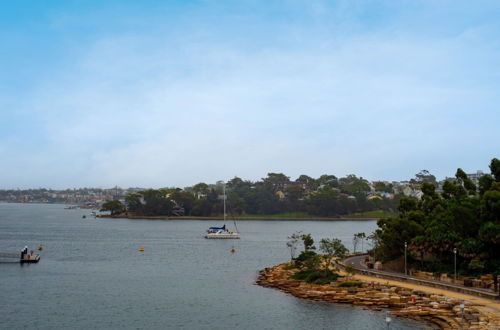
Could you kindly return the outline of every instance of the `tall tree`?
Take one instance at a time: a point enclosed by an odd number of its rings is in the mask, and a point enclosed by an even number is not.
[[[428,170],[424,169],[415,175],[415,179],[410,180],[416,183],[422,183],[426,182],[431,183],[435,185],[437,184],[436,177],[429,172]]]
[[[112,201],[109,201],[104,203],[101,208],[100,211],[109,211],[111,214],[112,215],[120,214],[124,212],[125,212],[125,207],[120,201],[116,200]]]
[[[496,158],[493,158],[490,163],[489,168],[490,166],[491,173],[495,179],[495,181],[500,182],[500,160]]]
[[[286,184],[290,182],[290,178],[282,173],[268,173],[268,176],[265,178],[263,178],[263,182],[272,185],[275,191],[278,190],[282,190],[285,186]]]
[[[295,181],[304,184],[306,184],[308,187],[315,182],[315,181],[316,180],[311,177],[303,174],[299,176]]]
[[[325,263],[325,272],[327,272],[334,259],[336,258],[340,259],[345,257],[348,253],[348,249],[344,246],[340,239],[334,238],[332,239],[323,239],[320,241],[320,245],[319,249],[324,253]]]
[[[371,189],[369,184],[367,180],[363,179],[362,177],[358,178],[355,174],[351,174],[347,176],[339,179],[339,184],[342,191],[351,194],[361,194],[369,192]]]

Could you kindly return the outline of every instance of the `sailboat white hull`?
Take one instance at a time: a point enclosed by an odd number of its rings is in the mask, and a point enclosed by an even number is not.
[[[224,222],[224,226],[222,227],[210,227],[205,236],[205,238],[210,239],[240,239],[240,235],[237,231],[233,231],[226,229],[226,224],[225,226],[226,218],[226,202],[225,183],[223,186],[223,206]],[[234,223],[236,230],[237,230],[236,224],[235,220]]]
[[[224,232],[226,233],[209,233],[205,235],[205,238],[210,239],[240,239],[240,235],[237,233],[233,233],[235,232],[230,233]]]

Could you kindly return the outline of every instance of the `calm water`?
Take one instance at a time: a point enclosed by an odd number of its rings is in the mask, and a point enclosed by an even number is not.
[[[5,329],[368,329],[386,329],[384,313],[364,310],[350,306],[303,301],[278,291],[254,285],[258,270],[287,260],[290,256],[285,244],[287,235],[299,230],[312,234],[315,240],[325,237],[339,237],[349,245],[353,234],[362,231],[369,233],[376,227],[375,222],[347,222],[239,221],[238,226],[243,239],[224,241],[203,239],[202,234],[209,225],[219,225],[219,222],[106,219],[81,218],[83,214],[90,214],[85,210],[65,210],[63,205],[36,205],[0,204],[0,252],[16,252],[26,245],[33,247],[43,243],[42,260],[37,264],[0,263],[0,328]],[[393,319],[390,329],[425,329],[424,325],[400,318]],[[228,251],[233,245],[238,250],[234,255]],[[138,246],[145,246],[145,253],[138,252]]]

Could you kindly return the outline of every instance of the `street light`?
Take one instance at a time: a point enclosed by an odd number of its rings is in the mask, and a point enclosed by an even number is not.
[[[453,249],[454,255],[454,282],[456,285],[457,277],[456,262],[457,252],[457,248],[455,248]]]
[[[407,243],[405,240],[404,245],[404,261],[405,275],[407,275]]]
[[[389,316],[389,312],[386,312],[386,314],[385,321],[387,325],[387,329],[389,329],[391,320],[391,317]]]

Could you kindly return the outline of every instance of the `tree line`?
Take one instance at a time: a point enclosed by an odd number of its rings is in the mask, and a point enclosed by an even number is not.
[[[420,186],[423,193],[422,199],[402,197],[398,206],[399,215],[378,220],[378,229],[374,234],[376,244],[373,252],[377,260],[386,261],[403,257],[406,241],[411,267],[437,272],[454,273],[456,255],[458,272],[463,274],[500,273],[500,161],[494,157],[489,166],[491,173],[481,176],[477,186],[468,177],[462,169],[458,168],[454,178],[445,181],[441,192],[437,194],[434,183],[425,182]]]
[[[340,179],[333,175],[323,175],[318,178],[302,175],[293,181],[287,176],[281,173],[269,173],[267,177],[257,182],[253,182],[236,177],[226,183],[226,190],[228,214],[238,216],[245,214],[250,215],[269,215],[287,213],[306,213],[313,216],[319,216],[332,217],[361,212],[376,210],[395,211],[399,198],[391,199],[382,197],[374,199],[368,199],[367,194],[371,189],[368,181],[355,175],[349,175]],[[125,199],[125,205],[117,201],[112,201],[104,204],[102,210],[109,211],[113,214],[128,212],[138,215],[150,216],[173,215],[198,216],[210,216],[223,214],[222,183],[211,185],[204,183],[199,183],[191,187],[183,188],[149,189],[130,194]],[[377,190],[391,192],[393,187],[378,182]]]

